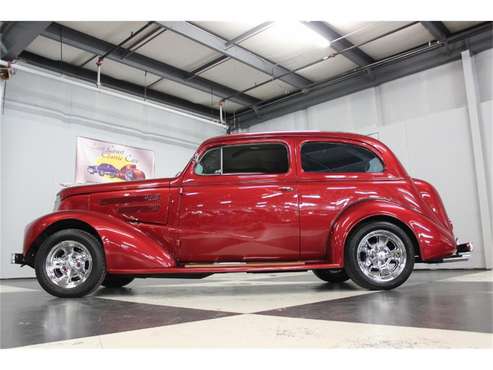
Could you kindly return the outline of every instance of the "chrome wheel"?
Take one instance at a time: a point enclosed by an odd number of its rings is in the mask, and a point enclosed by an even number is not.
[[[359,243],[357,249],[357,258],[359,267],[363,274],[375,282],[386,282],[391,281],[398,277],[405,268],[407,257],[406,249],[403,241],[395,234],[387,230],[374,230],[363,237]]]
[[[66,240],[55,245],[50,251],[45,261],[45,270],[50,281],[56,285],[67,289],[74,288],[85,282],[90,275],[93,266],[91,254],[84,244],[76,241]]]

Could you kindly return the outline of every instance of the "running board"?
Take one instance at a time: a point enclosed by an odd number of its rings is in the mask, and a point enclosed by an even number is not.
[[[291,266],[305,264],[307,263],[300,261],[294,261],[292,262],[226,262],[204,263],[189,263],[184,265],[185,268],[204,268],[215,267],[228,268],[245,266],[252,267],[277,266]]]
[[[125,270],[114,270],[108,271],[113,274],[132,275],[156,275],[196,273],[219,273],[242,272],[249,272],[300,271],[304,271],[318,269],[339,269],[342,267],[338,264],[331,264],[323,262],[312,262],[296,261],[294,262],[266,262],[216,263],[207,264],[203,263],[191,263],[181,266],[159,269]]]

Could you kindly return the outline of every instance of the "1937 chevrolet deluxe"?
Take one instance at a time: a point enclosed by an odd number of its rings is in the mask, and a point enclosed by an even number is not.
[[[313,271],[318,278],[330,282],[341,282],[350,279],[367,289],[392,289],[402,284],[411,274],[415,262],[443,262],[466,259],[472,248],[471,243],[457,244],[448,218],[438,192],[427,182],[411,178],[395,156],[384,144],[372,138],[355,134],[320,132],[285,132],[281,133],[235,134],[209,139],[202,144],[184,170],[176,178],[68,187],[59,192],[54,212],[38,219],[26,227],[23,254],[13,254],[13,262],[34,267],[38,281],[47,292],[60,297],[79,297],[90,293],[102,284],[107,287],[122,287],[137,277],[179,277],[202,278],[214,273],[247,272]]]

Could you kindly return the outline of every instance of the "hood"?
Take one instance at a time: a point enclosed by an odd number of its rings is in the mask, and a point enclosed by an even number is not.
[[[89,184],[72,186],[62,189],[58,194],[61,200],[74,195],[91,194],[105,192],[150,189],[162,187],[169,187],[170,181],[174,178],[162,178],[158,179],[154,179],[138,181],[108,183],[96,184]]]

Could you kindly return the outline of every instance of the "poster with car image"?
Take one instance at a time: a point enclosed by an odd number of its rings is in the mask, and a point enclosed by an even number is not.
[[[76,168],[75,183],[91,183],[114,182],[144,180],[145,178],[154,178],[154,152],[149,150],[83,137],[77,137]]]

